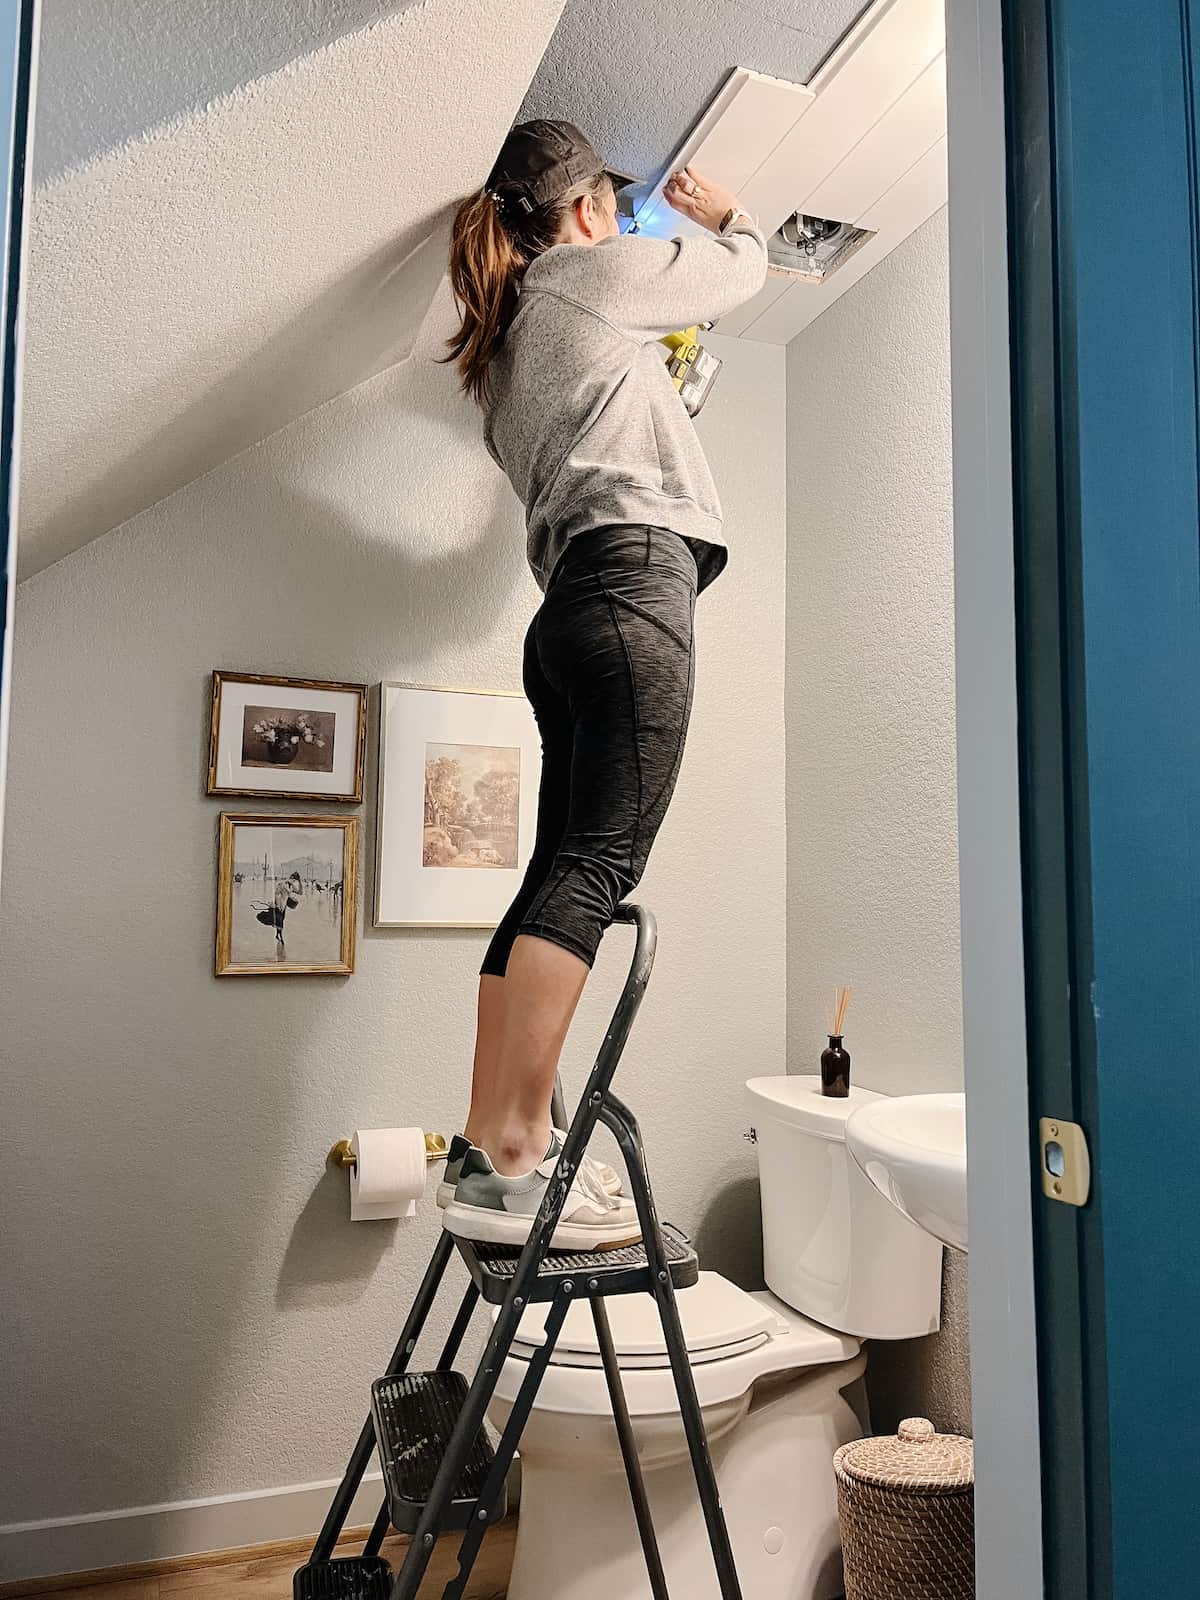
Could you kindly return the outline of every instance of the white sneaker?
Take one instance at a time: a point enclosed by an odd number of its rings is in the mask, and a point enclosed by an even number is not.
[[[454,1197],[443,1212],[443,1225],[451,1234],[478,1242],[521,1246],[525,1243],[561,1154],[563,1136],[555,1129],[546,1157],[529,1173],[510,1178],[496,1172],[486,1153],[473,1145],[463,1158]],[[572,1182],[549,1245],[554,1250],[589,1251],[617,1248],[639,1242],[642,1236],[633,1204],[607,1195],[581,1168]]]
[[[580,1172],[586,1171],[596,1185],[605,1193],[613,1198],[622,1198],[622,1179],[620,1174],[613,1166],[585,1154],[580,1164]],[[566,1136],[565,1130],[554,1130],[560,1140],[565,1142]]]
[[[462,1135],[456,1134],[451,1139],[441,1179],[437,1187],[436,1200],[438,1207],[444,1209],[452,1202],[460,1175],[463,1160],[471,1147],[470,1142]]]
[[[464,1136],[456,1134],[451,1141],[441,1179],[436,1188],[436,1204],[443,1210],[453,1201],[464,1157],[471,1146]],[[622,1176],[613,1166],[585,1155],[580,1164],[580,1173],[606,1194],[614,1198],[622,1198]],[[555,1130],[561,1142],[565,1142],[566,1134],[561,1130]]]

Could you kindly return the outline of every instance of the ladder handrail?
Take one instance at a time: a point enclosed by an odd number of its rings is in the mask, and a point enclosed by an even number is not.
[[[622,902],[614,909],[613,921],[633,924],[636,929],[636,939],[627,976],[584,1092],[584,1099],[598,1091],[603,1094],[610,1084],[653,969],[657,943],[657,925],[653,912],[637,903]],[[552,1105],[552,1122],[561,1130],[569,1130],[571,1121],[567,1113],[561,1077],[556,1076]]]

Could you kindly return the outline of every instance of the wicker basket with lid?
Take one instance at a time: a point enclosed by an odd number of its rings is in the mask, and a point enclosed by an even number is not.
[[[973,1447],[970,1438],[938,1434],[927,1419],[915,1418],[902,1422],[897,1435],[863,1439],[840,1447],[834,1457],[845,1568],[845,1600],[974,1600]]]

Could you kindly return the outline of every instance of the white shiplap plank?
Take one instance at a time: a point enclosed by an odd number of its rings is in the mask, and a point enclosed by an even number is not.
[[[640,230],[652,234],[684,234],[701,230],[670,208],[662,197],[663,184],[672,170],[692,162],[706,175],[742,194],[755,173],[806,112],[814,98],[811,90],[788,81],[738,68],[730,76],[637,213]]]
[[[786,344],[858,281],[947,201],[946,141],[944,137],[903,176],[860,222],[876,230],[876,236],[867,242],[823,284],[815,285],[797,281],[743,330],[742,337],[769,343]]]
[[[775,231],[786,217],[802,205],[895,102],[900,99],[944,50],[945,34],[941,0],[880,0],[813,82],[816,98],[804,117],[789,132],[742,190],[742,200],[769,232]]]
[[[866,229],[891,235],[893,247],[944,204],[948,199],[947,138],[944,134],[875,204],[860,217],[858,225]]]
[[[940,53],[908,90],[890,106],[854,148],[850,150],[829,175],[803,202],[803,209],[811,215],[856,223],[946,132],[945,56]]]
[[[720,333],[785,344],[946,200],[945,169],[944,0],[877,0],[806,87],[737,68],[733,71],[672,161],[669,170],[689,162],[734,188],[769,236],[797,208],[855,223],[878,233],[822,286],[773,276],[755,298],[723,320]],[[637,216],[643,231],[664,236],[698,231],[662,201],[662,179]]]
[[[791,283],[788,279],[771,275],[761,291],[716,324],[716,331],[724,335],[736,336],[741,334],[783,294],[789,291]]]

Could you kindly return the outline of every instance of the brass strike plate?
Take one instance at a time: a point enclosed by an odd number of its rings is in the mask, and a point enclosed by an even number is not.
[[[1077,1123],[1051,1118],[1040,1118],[1039,1123],[1042,1192],[1050,1199],[1076,1206],[1083,1206],[1089,1198],[1091,1174],[1089,1149],[1083,1129]]]

